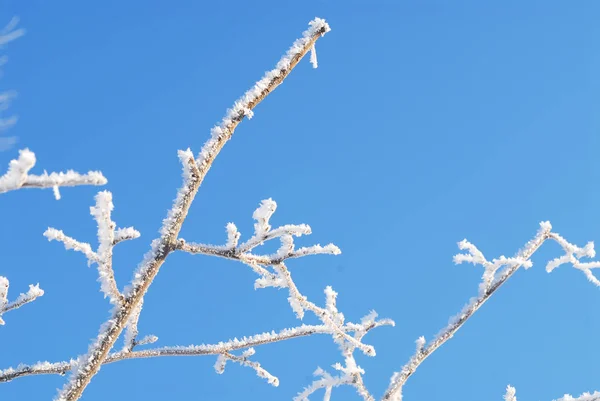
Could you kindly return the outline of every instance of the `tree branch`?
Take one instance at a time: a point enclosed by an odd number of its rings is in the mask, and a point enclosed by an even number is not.
[[[319,334],[331,334],[330,328],[325,325],[302,325],[297,327],[285,329],[277,333],[273,332],[266,332],[248,337],[244,337],[214,344],[167,347],[134,351],[121,351],[112,353],[105,359],[104,364],[114,363],[122,360],[174,356],[189,356],[216,355],[272,343]],[[0,371],[0,382],[8,382],[17,378],[34,375],[55,374],[64,375],[76,365],[76,361],[72,360],[68,362],[40,362],[29,365],[20,365],[15,368],[8,368]],[[354,332],[363,328],[360,325],[349,323],[343,329],[348,332]],[[389,325],[389,321],[381,320],[367,327],[366,332],[380,326]]]
[[[566,253],[562,257],[554,259],[547,264],[546,270],[550,272],[555,268],[564,263],[572,263],[575,268],[583,271],[587,278],[595,284],[600,285],[599,281],[593,275],[590,269],[600,267],[600,262],[581,263],[579,259],[585,257],[595,257],[593,243],[588,243],[584,248],[580,248],[568,242],[558,234],[551,231],[553,226],[548,222],[542,222],[536,236],[530,241],[512,258],[501,257],[489,262],[476,247],[465,240],[459,243],[459,249],[465,249],[470,253],[457,255],[453,258],[456,263],[470,262],[474,264],[481,264],[485,269],[479,289],[479,295],[473,298],[428,345],[419,347],[406,365],[392,376],[390,384],[383,397],[383,401],[401,401],[401,391],[403,386],[424,360],[451,338],[483,305],[521,266],[528,268],[532,266],[530,259],[546,240],[551,239],[557,242]]]
[[[237,126],[246,116],[251,117],[253,109],[286,78],[299,61],[312,47],[317,40],[329,30],[329,26],[323,20],[317,19],[311,22],[310,27],[279,62],[276,69],[270,71],[230,109],[221,124],[212,129],[209,141],[203,146],[197,161],[189,151],[179,153],[184,165],[184,183],[178,194],[173,206],[163,223],[160,237],[153,241],[151,250],[142,261],[126,294],[123,306],[115,310],[112,317],[103,325],[96,340],[90,347],[87,354],[80,358],[81,362],[74,371],[68,382],[58,395],[57,400],[75,401],[79,399],[92,378],[98,371],[108,356],[111,349],[124,328],[134,309],[138,306],[166,258],[176,247],[179,232],[193,200],[199,188],[217,155],[233,134]]]
[[[59,187],[66,186],[93,185],[103,185],[108,182],[101,172],[95,171],[91,171],[86,174],[80,174],[70,170],[65,173],[51,173],[49,174],[45,172],[41,175],[30,175],[29,172],[35,165],[36,161],[35,154],[27,149],[19,150],[19,158],[10,162],[8,171],[4,175],[0,176],[0,193],[4,193],[22,188],[53,188],[56,199],[60,199]]]

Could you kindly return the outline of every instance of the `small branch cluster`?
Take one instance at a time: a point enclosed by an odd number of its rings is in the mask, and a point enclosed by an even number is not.
[[[21,293],[14,301],[10,302],[8,300],[9,281],[6,277],[0,276],[0,325],[4,325],[5,323],[1,316],[7,312],[18,308],[28,303],[33,301],[44,294],[44,291],[39,286],[39,284],[33,285],[29,285],[29,290],[25,293]]]
[[[60,230],[49,228],[44,232],[44,236],[50,241],[55,240],[63,243],[66,249],[71,249],[83,253],[88,260],[88,266],[94,263],[98,265],[99,282],[101,283],[101,290],[113,305],[122,306],[124,301],[124,297],[119,290],[115,280],[112,263],[113,249],[115,245],[125,240],[138,238],[140,234],[138,231],[131,227],[116,230],[116,225],[111,219],[111,213],[114,208],[112,200],[112,194],[107,191],[101,191],[95,197],[96,205],[90,208],[90,212],[96,221],[98,226],[97,235],[99,244],[97,250],[93,251],[90,244],[81,242],[66,235]]]
[[[362,342],[363,336],[371,329],[385,325],[394,325],[393,321],[387,319],[376,321],[377,314],[373,312],[363,319],[360,324],[349,323],[345,325],[343,314],[338,311],[336,303],[337,294],[329,285],[325,290],[325,307],[319,307],[302,294],[292,279],[291,273],[284,262],[288,259],[320,254],[331,254],[336,255],[341,252],[337,246],[330,244],[325,246],[317,245],[295,249],[294,237],[311,234],[309,225],[286,225],[275,228],[270,225],[270,220],[277,208],[276,202],[271,199],[262,201],[253,214],[254,223],[254,235],[245,242],[240,244],[241,235],[234,223],[227,223],[227,241],[225,245],[212,245],[189,243],[182,239],[178,241],[177,249],[194,254],[201,254],[239,261],[249,266],[259,277],[255,282],[255,288],[277,287],[287,289],[289,294],[288,300],[292,309],[298,318],[302,319],[306,311],[310,311],[321,321],[340,348],[344,359],[344,365],[338,363],[333,367],[340,372],[340,376],[334,377],[319,369],[318,374],[323,377],[316,381],[296,397],[296,400],[304,400],[316,390],[324,388],[327,394],[331,394],[332,388],[343,384],[352,385],[365,400],[373,399],[365,387],[362,378],[363,370],[357,365],[353,355],[357,348],[367,355],[374,356],[375,352],[373,347]],[[251,252],[266,241],[280,239],[280,247],[275,253],[262,255]],[[229,356],[225,353],[220,356],[216,366],[221,366]],[[354,335],[348,334],[348,327],[352,328]]]
[[[239,363],[240,365],[249,367],[255,370],[258,376],[267,380],[268,383],[276,387],[279,385],[279,379],[271,374],[262,367],[260,363],[252,361],[249,358],[256,353],[253,347],[246,349],[239,357],[229,352],[224,352],[219,355],[214,366],[215,370],[218,374],[222,374],[224,371],[226,363],[229,360]]]
[[[91,185],[103,185],[108,182],[101,172],[95,171],[91,171],[86,174],[80,174],[70,170],[66,172],[52,173],[49,174],[45,172],[40,175],[32,175],[28,173],[34,166],[36,162],[35,154],[27,149],[19,150],[19,155],[18,159],[10,161],[8,170],[4,175],[0,176],[0,193],[4,193],[22,188],[53,188],[54,194],[56,199],[60,199],[59,187],[68,186]]]
[[[454,262],[458,264],[467,262],[482,265],[484,270],[478,296],[471,299],[456,316],[451,318],[448,325],[438,333],[432,341],[426,346],[424,340],[418,340],[417,351],[403,367],[400,371],[393,375],[383,400],[401,401],[401,391],[404,384],[426,358],[452,337],[467,320],[474,315],[496,290],[514,274],[521,266],[528,268],[532,266],[531,257],[541,246],[547,240],[555,240],[562,248],[566,254],[549,262],[546,268],[548,272],[565,263],[571,263],[577,269],[583,271],[587,278],[595,284],[599,284],[597,278],[591,273],[591,269],[600,267],[600,262],[580,262],[581,257],[595,257],[594,245],[590,241],[585,247],[581,248],[568,242],[558,234],[553,232],[550,222],[541,222],[539,230],[535,237],[531,240],[513,257],[508,258],[504,256],[488,261],[480,250],[466,239],[458,243],[459,249],[468,251],[464,254],[458,254],[454,256]],[[512,401],[517,401],[513,391],[510,386],[507,395],[513,397]]]

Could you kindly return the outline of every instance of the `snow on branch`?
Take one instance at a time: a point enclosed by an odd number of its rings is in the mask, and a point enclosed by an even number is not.
[[[336,255],[341,253],[340,249],[331,243],[325,246],[317,245],[295,249],[292,237],[312,234],[309,226],[304,224],[298,225],[285,225],[272,230],[269,221],[277,206],[273,199],[262,200],[258,209],[254,212],[253,217],[256,221],[254,235],[245,243],[238,245],[241,234],[233,223],[227,223],[227,245],[211,245],[191,243],[187,242],[183,239],[179,239],[176,246],[178,250],[194,254],[201,254],[237,260],[247,264],[254,268],[264,281],[276,276],[272,273],[263,268],[255,269],[261,265],[266,266],[277,265],[288,259],[320,254],[331,254]],[[267,241],[280,237],[281,247],[274,254],[259,255],[251,253],[253,249]],[[257,287],[261,287],[257,279]]]
[[[240,365],[249,367],[255,370],[258,376],[267,380],[269,384],[273,385],[276,388],[279,384],[279,379],[272,375],[261,366],[260,363],[250,360],[249,357],[255,354],[254,348],[249,348],[243,352],[241,356],[234,355],[229,352],[224,352],[219,355],[214,366],[216,372],[219,374],[223,374],[227,361],[230,360],[239,363]]]
[[[290,294],[289,301],[292,308],[299,318],[303,318],[305,309],[311,311],[335,332],[355,345],[365,353],[369,355],[375,355],[374,347],[361,344],[355,339],[340,331],[335,319],[328,310],[319,307],[305,298],[299,291],[293,281],[289,272],[283,263],[286,259],[319,254],[331,254],[336,255],[341,253],[338,247],[332,244],[324,246],[317,245],[296,250],[293,241],[293,237],[311,233],[310,227],[306,225],[286,225],[273,230],[270,224],[270,219],[278,206],[272,199],[263,200],[253,214],[255,233],[248,241],[237,247],[231,247],[231,239],[234,231],[232,222],[228,224],[228,246],[215,245],[191,244],[180,238],[176,248],[190,253],[216,256],[240,261],[250,266],[260,277],[255,283],[255,288],[263,288],[271,286],[289,289]],[[269,255],[256,255],[249,252],[269,239],[280,238],[281,245],[278,251]],[[239,238],[239,233],[236,228],[234,237]],[[267,266],[271,266],[274,270],[268,270]]]
[[[35,155],[30,151],[26,149],[19,151],[19,158],[10,162],[9,169],[7,173],[0,177],[0,193],[4,193],[16,189],[32,187],[54,187],[56,195],[58,186],[69,185],[83,185],[88,184],[101,185],[106,183],[106,180],[101,173],[90,173],[86,176],[81,176],[76,173],[68,172],[67,174],[61,173],[44,174],[48,178],[45,182],[38,176],[32,176],[28,175],[28,171],[35,165]],[[39,284],[33,285],[29,285],[29,289],[27,293],[22,293],[14,302],[8,302],[7,298],[9,285],[9,281],[6,277],[0,276],[0,325],[5,324],[1,317],[3,313],[16,309],[28,303],[33,301],[44,294],[44,290],[40,289]],[[14,26],[18,21],[15,17],[4,30],[0,31],[0,46],[5,43],[21,35],[23,33],[15,34],[15,32],[25,32],[21,30],[14,31]],[[91,254],[91,250],[89,247],[85,248],[85,244],[79,244],[62,234],[57,232],[56,236],[64,236],[65,244],[85,253]],[[12,36],[6,33],[9,31],[13,32]],[[70,174],[70,179],[64,178]],[[74,179],[76,175],[80,179]],[[62,177],[62,181],[56,177]]]
[[[303,325],[297,327],[284,329],[278,332],[272,331],[212,344],[207,344],[183,346],[174,346],[131,351],[125,350],[111,353],[106,359],[104,363],[111,363],[131,359],[176,356],[185,356],[220,355],[263,345],[320,334],[331,334],[331,329],[324,325]],[[0,382],[7,382],[17,378],[31,375],[52,374],[64,375],[76,365],[75,359],[69,362],[40,362],[29,365],[22,364],[14,368],[8,368],[0,371]],[[372,322],[365,326],[361,324],[348,323],[342,329],[349,333],[364,331],[369,331],[374,328],[389,325],[390,321],[382,320]],[[134,344],[138,346],[153,343],[158,339],[154,336],[149,336]]]
[[[5,313],[12,310],[17,309],[26,304],[33,301],[44,294],[43,290],[39,288],[39,284],[33,285],[29,285],[29,290],[25,293],[21,293],[14,301],[10,302],[8,300],[9,281],[6,277],[0,276],[0,325],[4,325],[5,323],[1,316]]]
[[[568,242],[558,234],[553,232],[550,222],[540,222],[540,228],[535,237],[526,244],[514,257],[508,258],[504,256],[488,261],[480,250],[466,239],[458,243],[459,248],[467,253],[454,255],[454,262],[458,264],[467,262],[482,265],[484,270],[478,296],[472,298],[457,315],[451,318],[448,325],[437,334],[432,341],[427,344],[422,343],[415,353],[399,372],[393,374],[383,400],[401,400],[401,393],[402,387],[423,361],[454,335],[496,291],[503,284],[522,266],[528,268],[532,266],[530,259],[546,240],[555,240],[562,248],[566,254],[549,262],[546,269],[549,273],[561,264],[570,263],[577,269],[583,271],[587,278],[596,285],[600,285],[598,279],[592,274],[591,269],[600,267],[600,262],[580,262],[581,258],[595,256],[594,245],[591,241],[582,249]]]
[[[202,254],[240,261],[248,265],[260,276],[255,283],[255,288],[277,287],[287,289],[289,294],[288,300],[292,309],[299,319],[303,318],[306,311],[312,312],[327,328],[334,341],[339,345],[344,359],[344,365],[338,363],[333,367],[340,372],[340,376],[334,377],[319,369],[320,378],[296,397],[296,400],[304,400],[316,390],[324,388],[327,394],[331,394],[332,388],[345,384],[354,386],[364,400],[373,400],[362,379],[363,370],[357,365],[353,355],[356,348],[368,356],[375,356],[375,351],[373,347],[362,342],[362,338],[370,329],[384,325],[394,325],[390,319],[376,320],[377,315],[374,311],[362,319],[361,324],[352,324],[355,331],[354,335],[350,335],[345,328],[344,315],[337,309],[337,293],[329,286],[325,288],[325,308],[321,307],[310,301],[300,291],[294,282],[291,273],[284,263],[287,259],[319,254],[331,254],[336,255],[341,252],[337,246],[330,244],[323,247],[318,245],[296,249],[292,238],[310,234],[311,230],[307,224],[295,225],[291,224],[273,228],[270,221],[277,208],[276,202],[271,199],[262,201],[253,214],[254,223],[254,235],[244,243],[239,244],[241,234],[232,222],[226,225],[227,241],[225,245],[210,245],[189,243],[182,239],[178,240],[177,249],[194,254]],[[257,247],[278,237],[280,241],[280,247],[274,254],[262,255],[251,252]],[[222,369],[228,357],[226,353],[217,360],[217,368]]]
[[[35,154],[27,149],[19,150],[19,155],[18,159],[10,161],[8,170],[4,175],[0,176],[0,193],[4,193],[22,188],[53,188],[56,199],[60,199],[59,187],[68,186],[91,185],[103,185],[108,182],[101,172],[95,171],[91,171],[86,174],[80,174],[70,170],[66,172],[54,173],[49,174],[45,172],[40,175],[32,175],[28,173],[34,166],[36,162]]]
[[[49,228],[44,232],[44,236],[50,241],[55,240],[63,243],[67,250],[71,249],[83,253],[88,260],[88,266],[94,263],[98,265],[99,282],[101,283],[101,290],[113,305],[122,305],[124,298],[118,289],[115,279],[112,264],[113,249],[116,244],[127,239],[134,239],[139,237],[140,233],[136,230],[130,227],[125,229],[116,229],[116,224],[112,221],[111,216],[114,205],[112,201],[112,194],[107,191],[101,191],[95,197],[96,205],[90,208],[90,213],[96,221],[98,226],[97,235],[99,244],[97,251],[93,251],[90,244],[78,241],[66,235],[60,230]]]
[[[587,393],[589,392],[584,393],[578,397],[574,397],[566,393],[563,397],[553,401],[600,401],[600,392],[596,391],[593,393]],[[504,401],[517,401],[516,393],[516,389],[509,385],[506,390],[504,397]]]
[[[213,162],[245,116],[251,117],[255,107],[285,79],[306,53],[311,49],[319,38],[329,31],[329,27],[325,21],[317,18],[309,23],[310,27],[292,46],[272,71],[267,72],[261,80],[234,104],[220,123],[211,130],[211,138],[203,145],[197,161],[189,150],[178,154],[184,165],[184,182],[176,197],[173,205],[163,222],[160,232],[160,237],[152,241],[151,248],[135,271],[133,280],[125,292],[122,307],[114,310],[112,316],[101,326],[98,336],[90,346],[87,353],[78,359],[83,362],[74,367],[67,383],[57,396],[57,400],[73,401],[78,400],[89,383],[105,361],[118,338],[126,326],[131,316],[140,303],[168,255],[176,248],[179,232],[194,198]]]
[[[211,130],[211,138],[203,147],[198,158],[198,166],[202,168],[210,160],[214,157],[213,152],[223,138],[229,138],[237,125],[246,115],[250,120],[253,115],[253,108],[281,83],[306,53],[314,48],[316,41],[322,36],[331,30],[328,24],[322,18],[316,18],[309,23],[309,29],[303,32],[302,37],[296,40],[284,56],[280,59],[275,68],[269,71],[250,89],[241,97],[235,101],[233,107],[228,110],[222,121]],[[316,52],[311,57],[311,62],[316,68]]]

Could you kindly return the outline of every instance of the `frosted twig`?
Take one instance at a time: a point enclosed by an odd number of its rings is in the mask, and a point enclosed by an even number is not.
[[[339,341],[340,337],[336,338],[341,347],[342,355],[344,358],[344,365],[337,363],[332,366],[341,373],[337,376],[333,376],[319,367],[313,374],[322,377],[313,382],[294,398],[295,401],[306,401],[310,395],[320,389],[325,389],[325,394],[324,399],[329,400],[333,388],[343,385],[349,385],[355,387],[359,395],[366,401],[373,401],[374,398],[367,389],[361,376],[365,373],[363,369],[358,366],[354,357],[355,345],[346,343]],[[349,327],[354,327],[354,338],[359,341],[373,328],[389,325],[393,326],[394,322],[389,319],[385,319],[377,320],[377,313],[371,312],[362,319],[360,324],[348,324]],[[338,311],[334,304],[333,306],[336,293],[328,286],[325,292],[329,309]],[[343,320],[343,316],[339,316]]]
[[[39,284],[33,285],[29,285],[29,289],[27,293],[21,293],[16,300],[9,302],[8,297],[9,281],[6,277],[0,276],[0,325],[4,325],[4,320],[2,319],[2,315],[7,312],[12,310],[17,309],[26,304],[33,301],[44,294],[43,290],[39,288]]]
[[[592,393],[587,392],[582,394],[578,397],[574,397],[568,394],[566,394],[562,397],[554,401],[600,401],[600,391],[596,391]]]
[[[454,335],[496,291],[505,282],[522,266],[529,268],[532,264],[530,258],[541,246],[546,240],[551,239],[560,244],[566,255],[548,262],[547,271],[551,272],[554,268],[564,263],[572,263],[576,269],[583,270],[589,280],[598,285],[598,281],[592,274],[590,269],[600,267],[598,262],[583,263],[578,260],[583,257],[591,257],[595,255],[593,243],[588,243],[583,249],[571,244],[559,235],[552,232],[551,222],[542,222],[536,236],[530,241],[512,258],[501,257],[490,262],[482,254],[474,245],[465,240],[459,242],[459,249],[467,250],[468,254],[455,255],[454,260],[457,264],[467,262],[483,265],[485,271],[479,289],[479,295],[472,298],[468,304],[464,306],[460,313],[451,319],[448,325],[429,343],[423,346],[412,356],[407,364],[403,366],[401,370],[393,375],[383,400],[400,400],[401,389],[404,384],[424,360]]]
[[[55,197],[60,198],[57,194],[57,188],[65,186],[94,185],[103,185],[108,182],[101,172],[91,171],[86,174],[80,174],[70,170],[65,173],[44,173],[40,175],[32,175],[28,173],[34,166],[36,162],[35,154],[27,149],[19,150],[19,155],[18,159],[10,161],[8,170],[4,175],[0,176],[0,193],[4,193],[10,191],[22,188],[55,188]]]
[[[277,65],[276,69],[270,71],[235,103],[220,123],[211,130],[211,137],[204,145],[196,161],[189,150],[179,154],[184,166],[184,182],[160,230],[160,237],[153,241],[151,248],[140,264],[126,293],[122,308],[116,309],[110,319],[102,326],[96,339],[90,346],[87,354],[81,357],[81,362],[73,372],[67,383],[59,393],[57,399],[63,401],[74,401],[79,399],[93,376],[97,373],[133,312],[142,299],[169,253],[175,249],[179,232],[193,200],[211,165],[225,144],[232,136],[237,126],[246,116],[251,117],[255,107],[287,77],[292,70],[320,37],[329,31],[329,26],[321,18],[311,21],[310,26],[301,39],[297,40]]]
[[[288,288],[290,295],[289,302],[299,318],[303,318],[304,310],[310,310],[325,324],[330,326],[337,334],[353,344],[366,354],[373,356],[375,352],[373,347],[363,344],[339,330],[335,317],[326,309],[321,308],[309,301],[300,293],[292,279],[283,261],[289,258],[318,254],[337,254],[341,252],[337,246],[330,244],[324,247],[318,245],[295,250],[292,237],[310,233],[310,227],[306,225],[287,225],[271,231],[270,219],[278,206],[271,198],[263,201],[253,214],[255,232],[252,238],[238,247],[231,247],[232,242],[232,235],[239,239],[239,232],[235,228],[235,235],[232,224],[228,224],[228,244],[224,246],[190,244],[180,239],[177,245],[177,249],[196,254],[204,254],[238,260],[255,267],[260,266],[261,270],[254,269],[262,275],[257,286],[262,287],[269,285],[260,285],[260,283],[269,283],[276,286]],[[271,255],[256,255],[248,253],[252,249],[270,239],[281,238],[281,245],[278,251]],[[262,266],[273,266],[275,275],[267,270]]]
[[[566,393],[563,397],[553,401],[600,401],[600,392],[596,391],[592,393],[587,392],[582,394],[578,397],[574,397]],[[506,390],[504,397],[504,401],[517,401],[516,393],[516,389],[509,385]]]
[[[260,363],[250,360],[249,357],[255,354],[254,348],[249,348],[243,352],[241,356],[234,355],[229,352],[224,352],[219,355],[214,366],[217,373],[222,374],[225,368],[227,360],[232,360],[244,366],[250,367],[255,370],[258,376],[267,380],[268,383],[276,387],[279,385],[279,379],[271,374],[260,365]]]
[[[331,329],[324,325],[302,325],[297,327],[285,329],[278,332],[268,332],[212,344],[165,347],[153,349],[135,350],[130,352],[126,351],[113,352],[104,360],[106,364],[124,360],[146,358],[174,356],[188,356],[219,355],[226,352],[230,352],[268,344],[319,334],[331,335]],[[0,382],[7,382],[23,376],[46,374],[66,374],[75,364],[75,360],[69,362],[40,362],[36,364],[28,365],[23,364],[16,367],[0,370]],[[352,332],[359,330],[369,331],[380,326],[390,325],[390,321],[381,320],[365,327],[359,324],[348,323],[343,327],[343,331]],[[149,336],[148,344],[155,341],[157,337]],[[142,346],[143,339],[136,344]]]
[[[66,249],[72,249],[82,253],[88,258],[88,265],[95,263],[98,265],[99,282],[101,283],[101,290],[111,303],[119,306],[123,304],[124,298],[119,290],[114,276],[114,272],[112,264],[113,252],[114,246],[123,240],[136,238],[140,236],[139,232],[131,227],[124,229],[115,230],[116,225],[111,218],[111,214],[114,207],[112,200],[112,194],[107,191],[101,191],[95,196],[96,205],[90,208],[90,213],[96,221],[98,226],[97,235],[99,245],[97,251],[94,252],[89,244],[80,242],[66,235],[61,231],[53,228],[49,228],[44,232],[44,236],[50,241],[55,240],[64,243]]]

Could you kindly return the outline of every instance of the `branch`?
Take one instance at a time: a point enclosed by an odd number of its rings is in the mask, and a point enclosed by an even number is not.
[[[114,207],[112,200],[112,194],[107,191],[101,191],[95,196],[96,205],[90,208],[90,213],[96,221],[98,226],[97,235],[99,244],[97,251],[93,251],[90,245],[76,240],[66,235],[61,231],[53,228],[49,228],[44,232],[44,236],[50,241],[55,240],[63,243],[68,251],[70,249],[83,253],[88,260],[88,266],[94,263],[98,264],[98,270],[99,280],[101,284],[101,290],[113,305],[122,305],[124,301],[124,297],[119,290],[114,275],[114,271],[112,265],[113,249],[115,245],[125,240],[138,238],[140,234],[136,229],[130,228],[116,230],[116,223],[112,221],[111,214]]]
[[[275,387],[279,386],[279,379],[272,375],[257,362],[249,360],[249,357],[255,354],[254,348],[249,348],[239,356],[234,355],[228,352],[221,353],[218,358],[214,366],[217,373],[222,374],[225,368],[227,360],[231,360],[240,364],[254,369],[259,377],[266,379],[269,383]]]
[[[220,355],[226,353],[272,343],[319,334],[331,334],[331,330],[326,325],[302,325],[297,327],[285,329],[277,333],[273,332],[265,332],[248,337],[244,337],[214,344],[208,344],[184,346],[166,347],[127,352],[123,351],[111,353],[103,363],[106,364],[131,359],[176,356]],[[20,377],[35,375],[52,374],[64,375],[76,365],[76,361],[72,360],[68,362],[40,362],[29,365],[20,365],[15,368],[8,368],[0,371],[0,382],[8,382]],[[348,332],[354,332],[363,326],[349,323],[343,329]],[[369,331],[374,328],[391,324],[387,321],[380,320],[365,330]],[[141,345],[142,341],[137,344]]]
[[[19,150],[19,158],[10,162],[8,166],[8,171],[2,176],[0,176],[0,193],[16,190],[22,188],[53,188],[56,199],[60,199],[59,187],[71,187],[79,185],[103,185],[108,183],[100,171],[91,171],[86,174],[80,174],[70,170],[65,173],[46,173],[39,175],[32,175],[28,173],[35,165],[35,154],[28,149]]]
[[[355,328],[354,336],[350,336],[344,328],[344,315],[337,310],[336,301],[337,294],[329,285],[325,290],[326,299],[324,308],[318,306],[302,295],[292,279],[291,274],[283,262],[290,258],[324,253],[337,255],[341,252],[337,246],[330,244],[324,247],[318,245],[295,249],[293,237],[310,234],[312,229],[307,225],[286,225],[272,230],[270,220],[277,208],[277,204],[271,199],[263,200],[253,214],[254,223],[254,235],[244,243],[238,246],[241,235],[233,223],[227,223],[227,244],[223,245],[190,244],[180,239],[176,248],[193,254],[202,254],[240,261],[250,266],[261,277],[255,281],[255,288],[276,287],[287,288],[289,292],[288,302],[299,319],[303,318],[305,310],[311,311],[328,327],[335,342],[340,346],[345,365],[337,364],[333,367],[342,373],[335,378],[320,368],[314,373],[323,377],[314,382],[294,399],[298,401],[305,401],[310,394],[324,387],[326,400],[330,396],[333,388],[342,385],[350,385],[355,387],[359,395],[366,401],[374,401],[373,397],[366,388],[362,376],[365,372],[357,364],[354,358],[354,351],[358,349],[370,356],[375,356],[374,347],[362,343],[362,338],[371,328],[386,324],[394,325],[392,320],[375,321],[377,314],[373,312],[365,317]],[[280,248],[273,255],[258,255],[251,253],[253,249],[267,241],[278,237],[281,242]],[[218,359],[216,367],[220,373],[229,355],[224,354]],[[273,271],[268,270],[267,267],[272,267]]]
[[[574,397],[566,393],[563,397],[553,401],[600,401],[600,392],[596,391],[593,393],[587,393],[589,392],[584,393],[578,397]],[[516,393],[516,389],[509,385],[506,390],[504,397],[503,397],[505,401],[517,401]]]
[[[4,325],[5,323],[1,316],[5,313],[12,310],[17,309],[26,304],[33,301],[44,294],[43,290],[39,288],[39,284],[33,285],[29,285],[29,289],[27,293],[21,293],[14,302],[8,302],[7,297],[8,295],[9,281],[6,277],[0,276],[0,325]]]
[[[475,264],[481,264],[484,268],[484,272],[477,297],[472,298],[468,304],[464,306],[460,313],[451,319],[449,324],[427,345],[423,344],[404,366],[392,376],[389,386],[382,400],[400,401],[402,387],[423,361],[453,336],[506,281],[522,266],[528,268],[532,266],[530,259],[546,240],[551,239],[557,242],[566,254],[549,262],[545,270],[549,272],[560,265],[566,263],[572,263],[575,268],[584,272],[587,278],[595,284],[600,286],[600,281],[591,273],[591,269],[600,267],[600,262],[581,263],[579,258],[596,256],[592,242],[588,243],[584,248],[580,248],[568,242],[558,234],[551,231],[553,226],[548,222],[542,222],[536,236],[530,241],[512,258],[501,257],[490,262],[482,254],[474,245],[465,240],[459,242],[459,249],[468,250],[468,254],[455,255],[454,260],[456,264],[467,262]]]
[[[253,109],[288,76],[291,71],[322,35],[329,31],[329,27],[322,19],[316,19],[310,23],[310,27],[278,63],[276,69],[271,70],[230,109],[220,124],[211,130],[211,137],[204,145],[196,162],[190,151],[179,153],[184,166],[184,183],[178,193],[173,206],[163,223],[160,237],[153,241],[151,250],[144,258],[137,270],[127,293],[122,307],[116,309],[111,317],[101,328],[96,340],[90,346],[87,354],[81,357],[82,362],[73,372],[68,382],[58,395],[57,400],[75,401],[79,399],[94,375],[98,372],[125,326],[133,311],[138,306],[168,255],[175,249],[179,232],[194,198],[213,162],[225,144],[232,136],[237,126],[246,116],[251,117]]]

